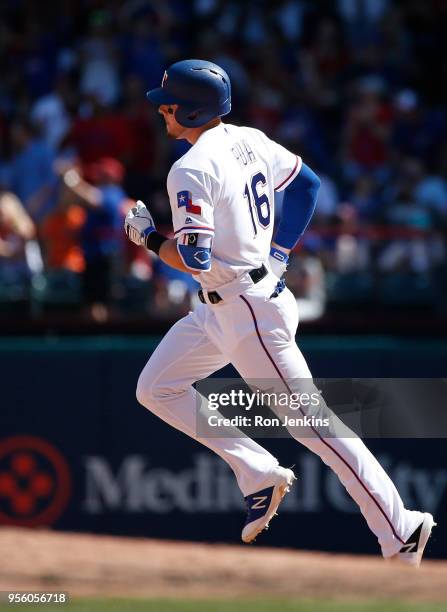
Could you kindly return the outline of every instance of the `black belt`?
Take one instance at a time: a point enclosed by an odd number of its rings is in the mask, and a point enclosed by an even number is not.
[[[262,280],[268,273],[267,269],[264,264],[260,268],[252,270],[248,273],[250,277],[255,284]],[[211,304],[216,304],[220,302],[223,298],[215,291],[207,292],[208,299]],[[202,288],[198,292],[198,297],[202,303],[206,303]]]

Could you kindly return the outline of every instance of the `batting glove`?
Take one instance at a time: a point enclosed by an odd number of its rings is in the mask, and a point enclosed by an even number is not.
[[[289,258],[286,253],[274,247],[271,247],[269,259],[269,263],[272,271],[277,277],[281,279],[281,278],[286,271]]]
[[[141,201],[137,201],[136,206],[130,209],[126,216],[124,226],[126,234],[131,241],[140,246],[146,246],[146,239],[152,232],[156,231],[155,225],[152,217],[144,203]]]

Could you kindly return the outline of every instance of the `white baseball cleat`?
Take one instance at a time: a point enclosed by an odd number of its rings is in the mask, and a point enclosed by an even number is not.
[[[266,481],[266,487],[252,494],[245,497],[247,508],[247,515],[241,536],[243,542],[248,543],[253,542],[260,532],[268,528],[270,520],[276,515],[276,511],[283,498],[290,490],[290,488],[296,478],[292,470],[277,466],[273,470]]]
[[[424,517],[422,522],[408,539],[399,552],[391,558],[392,559],[411,566],[418,567],[420,566],[425,547],[431,534],[433,527],[437,525],[434,521],[433,516],[429,513],[424,513]]]

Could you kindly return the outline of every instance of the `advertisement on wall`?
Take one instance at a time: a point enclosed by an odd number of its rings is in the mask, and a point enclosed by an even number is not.
[[[245,503],[232,472],[223,461],[203,446],[175,430],[137,403],[135,396],[135,380],[146,356],[139,353],[98,355],[94,353],[77,354],[68,352],[62,355],[17,356],[4,361],[3,369],[8,385],[4,386],[0,416],[0,524],[158,538],[238,543],[245,514]],[[286,466],[293,466],[298,480],[281,506],[280,513],[262,539],[262,545],[361,553],[378,553],[378,546],[353,502],[335,475],[317,456],[288,436],[266,436],[260,442]],[[371,436],[364,440],[392,478],[408,508],[422,509],[439,518],[447,513],[447,466],[445,460],[445,438],[384,436],[380,439]],[[435,531],[426,556],[444,557],[447,546]],[[25,385],[18,363],[20,359],[29,374]]]

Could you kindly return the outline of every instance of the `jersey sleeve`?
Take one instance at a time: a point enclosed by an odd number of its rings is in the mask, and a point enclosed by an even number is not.
[[[278,192],[284,190],[294,179],[299,173],[301,169],[302,163],[301,157],[291,152],[281,145],[264,135],[269,152],[274,182],[274,190]]]
[[[196,170],[183,168],[178,168],[171,171],[168,176],[167,185],[173,220],[174,234],[177,238],[185,234],[197,233],[214,235],[214,217],[213,202],[216,201],[213,180],[207,173]]]

